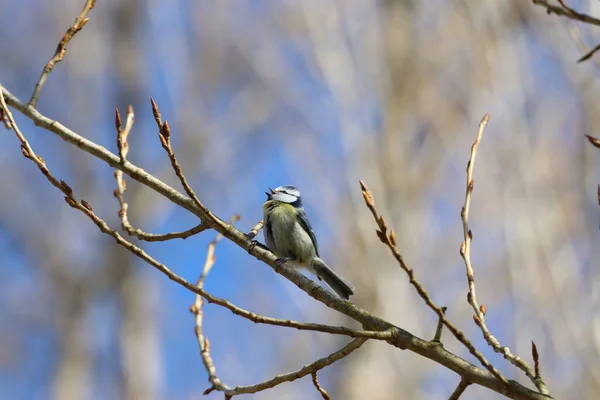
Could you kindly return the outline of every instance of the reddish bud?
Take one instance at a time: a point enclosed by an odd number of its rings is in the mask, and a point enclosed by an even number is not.
[[[168,121],[165,120],[162,126],[161,133],[165,138],[165,139],[169,139],[171,135],[170,128]]]
[[[156,103],[153,98],[150,98],[151,101],[152,111],[156,122],[159,127],[162,125],[161,116],[160,112]]]
[[[597,148],[600,148],[600,140],[589,135],[585,135],[586,137],[593,146]]]
[[[387,239],[386,234],[379,230],[376,230],[376,233],[378,237],[382,243],[387,244]]]
[[[374,199],[372,193],[366,185],[363,180],[359,180],[360,185],[364,200],[368,207],[370,208],[374,207]]]
[[[87,209],[90,211],[94,211],[93,210],[90,204],[85,200],[81,200],[81,204]]]
[[[60,183],[61,187],[63,191],[67,196],[72,197],[73,193],[72,189],[65,181],[61,180]]]
[[[21,150],[24,157],[29,158],[31,157],[29,152],[24,145],[21,145]]]
[[[119,112],[118,109],[115,109],[115,125],[118,133],[120,134],[122,126],[122,120]]]

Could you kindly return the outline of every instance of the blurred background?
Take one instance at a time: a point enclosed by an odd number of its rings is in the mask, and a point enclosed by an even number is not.
[[[492,115],[478,154],[471,217],[478,300],[486,305],[488,326],[501,342],[531,364],[531,340],[538,344],[543,376],[555,398],[593,399],[600,388],[600,234],[596,187],[600,180],[599,153],[584,140],[583,134],[599,135],[600,56],[579,65],[574,62],[600,40],[600,30],[550,15],[529,2],[315,0],[309,1],[183,1],[99,0],[86,27],[76,36],[40,94],[39,111],[116,153],[114,111],[132,104],[136,112],[128,159],[176,188],[182,190],[159,143],[149,101],[151,95],[171,125],[175,150],[201,200],[223,219],[240,212],[239,228],[247,232],[261,217],[266,187],[296,183],[319,240],[323,258],[358,288],[353,302],[426,339],[433,337],[436,321],[376,236],[375,225],[360,195],[359,178],[371,187],[379,210],[396,232],[401,251],[438,304],[449,306],[448,315],[505,376],[532,387],[526,376],[490,350],[472,320],[463,265],[458,251],[462,238],[460,209],[464,200],[465,168],[480,119],[489,111]],[[21,152],[14,133],[2,131],[0,143],[0,392],[14,399],[193,399],[209,387],[194,334],[193,295],[118,247],[82,214],[72,210]],[[231,386],[252,384],[295,369],[344,346],[348,338],[254,324],[216,306],[206,305],[205,330],[220,379]],[[446,399],[459,381],[458,376],[435,363],[374,340],[318,376],[334,399]],[[0,83],[26,102],[46,62],[85,2],[81,0],[0,0]],[[216,249],[216,264],[206,282],[207,290],[252,311],[276,317],[357,327],[355,323],[322,305],[234,245],[223,240]],[[112,168],[14,113],[21,128],[48,166],[115,228],[120,227]],[[183,230],[198,224],[196,218],[128,178],[129,217],[133,225],[152,232]],[[213,231],[189,239],[140,245],[190,282],[199,276]],[[320,399],[308,377],[244,399]],[[502,398],[485,388],[470,386],[461,399]],[[464,348],[445,332],[444,346],[476,364]],[[580,0],[569,5],[600,16],[598,3]],[[207,399],[223,398],[214,392]]]

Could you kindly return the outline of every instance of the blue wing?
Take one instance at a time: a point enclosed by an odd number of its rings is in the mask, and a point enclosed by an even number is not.
[[[298,221],[303,228],[309,235],[312,241],[315,248],[316,254],[320,258],[319,254],[317,240],[304,210],[300,210],[297,214],[298,217]]]

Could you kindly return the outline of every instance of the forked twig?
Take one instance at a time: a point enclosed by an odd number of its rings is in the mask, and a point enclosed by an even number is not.
[[[434,303],[430,296],[423,286],[415,277],[413,269],[408,266],[400,252],[397,246],[395,232],[391,229],[389,235],[387,232],[388,228],[383,217],[379,215],[376,211],[373,194],[362,180],[360,182],[363,197],[367,206],[371,212],[379,228],[376,232],[379,239],[383,243],[388,247],[394,256],[401,268],[408,276],[410,284],[414,287],[419,295],[432,310],[437,314],[439,319],[452,333],[487,370],[503,383],[507,385],[508,381],[474,346],[461,331],[446,319],[443,309]]]
[[[151,104],[153,113],[159,132],[159,138],[163,149],[167,152],[173,168],[183,187],[186,192],[198,207],[206,213],[211,213],[202,203],[197,196],[195,192],[188,183],[186,178],[172,148],[171,141],[171,133],[169,123],[165,120],[163,123],[158,106],[155,101],[151,97]]]
[[[133,227],[129,221],[128,216],[128,206],[124,196],[127,189],[126,181],[121,170],[115,169],[115,175],[117,186],[113,194],[119,202],[120,206],[119,214],[122,229],[130,236],[134,236],[141,240],[152,242],[172,240],[178,238],[185,239],[207,229],[206,225],[201,223],[190,229],[180,232],[170,232],[163,234],[148,233]],[[115,118],[115,123],[117,134],[117,145],[121,165],[125,162],[129,151],[129,146],[128,137],[134,124],[134,111],[132,106],[129,106],[125,126],[123,128],[120,113],[116,109]]]

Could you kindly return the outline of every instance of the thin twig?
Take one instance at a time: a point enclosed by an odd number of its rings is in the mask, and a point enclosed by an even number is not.
[[[584,55],[580,57],[577,61],[577,63],[580,63],[592,58],[592,57],[600,48],[600,44],[596,46],[590,50],[584,42],[578,25],[574,23],[567,26],[567,30],[571,38],[580,50]],[[597,66],[600,66],[600,62],[597,60],[593,60]]]
[[[1,107],[0,109],[0,122],[4,125],[7,130],[10,130],[11,128],[10,122],[6,116],[4,111]]]
[[[167,153],[171,162],[172,166],[184,189],[188,195],[203,212],[210,214],[210,212],[202,203],[197,196],[195,192],[188,183],[186,178],[172,148],[170,127],[166,119],[163,123],[158,106],[155,101],[151,97],[151,104],[153,113],[159,132],[159,137],[162,147]]]
[[[577,63],[580,63],[585,61],[593,57],[594,54],[600,50],[600,44],[597,44],[597,45],[581,57],[577,60]]]
[[[466,389],[471,383],[465,379],[461,379],[461,380],[454,391],[448,399],[449,400],[458,400],[463,393]]]
[[[390,250],[398,262],[402,270],[404,270],[408,276],[410,282],[424,301],[438,316],[443,323],[452,333],[469,351],[472,355],[476,357],[483,366],[499,380],[505,385],[509,384],[507,380],[474,346],[466,337],[462,331],[461,331],[446,319],[442,308],[435,304],[428,293],[421,284],[415,277],[413,269],[408,266],[398,249],[396,242],[395,232],[392,230],[387,235],[387,226],[383,217],[379,215],[376,210],[373,195],[364,182],[361,179],[360,183],[363,196],[367,206],[373,215],[379,228],[376,232],[379,238]]]
[[[209,381],[212,386],[204,393],[206,394],[212,390],[226,391],[230,389],[227,385],[223,384],[216,374],[216,368],[210,354],[210,346],[208,338],[204,336],[203,329],[203,314],[202,307],[204,303],[202,296],[196,293],[194,302],[190,308],[191,312],[195,315],[195,332],[199,346],[202,360],[209,377]],[[223,236],[218,233],[214,240],[209,243],[207,250],[207,254],[203,269],[195,285],[200,289],[203,288],[205,280],[215,262],[215,250],[216,246]],[[240,219],[240,216],[236,214],[230,219],[230,224]]]
[[[600,139],[598,139],[589,135],[585,135],[589,142],[595,147],[600,149]]]
[[[433,341],[436,342],[441,342],[441,337],[443,329],[444,323],[442,318],[438,318],[438,322],[434,336]],[[444,315],[447,310],[447,306],[442,306],[441,309]]]
[[[322,369],[347,356],[367,341],[365,338],[357,338],[341,349],[333,353],[326,357],[320,359],[293,372],[278,375],[271,379],[254,385],[244,386],[239,386],[224,392],[232,396],[244,394],[256,393],[276,386],[285,382],[290,382]]]
[[[525,361],[511,353],[508,347],[502,346],[498,340],[492,335],[486,324],[485,318],[486,310],[484,305],[479,306],[476,293],[474,270],[471,260],[471,246],[473,235],[469,225],[469,214],[472,195],[474,186],[473,171],[479,144],[486,126],[489,120],[489,112],[482,119],[479,125],[477,136],[471,147],[471,151],[466,171],[466,180],[465,199],[464,204],[461,210],[461,217],[463,229],[463,240],[460,247],[460,253],[465,265],[469,291],[468,290],[467,300],[475,313],[473,317],[476,324],[480,329],[487,343],[498,353],[503,354],[504,358],[524,372],[536,386],[541,393],[545,394],[549,393],[541,377],[536,377],[533,371]]]
[[[249,239],[254,239],[258,234],[263,227],[264,223],[262,220],[255,225],[247,235]]]
[[[145,232],[138,228],[137,229],[127,230],[128,235],[136,237],[141,240],[149,242],[157,242],[166,241],[174,239],[186,239],[192,236],[204,231],[208,229],[205,224],[201,223],[185,231],[175,232],[170,232],[162,234],[158,234]]]
[[[85,17],[89,11],[94,8],[96,0],[87,0],[82,10],[73,23],[66,31],[58,45],[53,56],[45,66],[39,79],[35,86],[34,91],[28,103],[30,106],[35,107],[42,88],[45,83],[48,76],[52,71],[57,63],[63,60],[65,56],[67,48],[66,47],[72,38],[85,26],[89,19]]]
[[[319,393],[320,393],[324,400],[330,400],[330,397],[326,390],[321,387],[319,382],[318,380],[317,371],[315,371],[311,373],[312,377],[312,380],[313,384]]]
[[[125,192],[127,189],[126,181],[121,170],[115,168],[115,175],[117,186],[113,194],[119,202],[120,206],[119,214],[122,229],[130,236],[134,236],[141,240],[152,242],[165,241],[178,238],[185,239],[207,229],[206,225],[201,223],[190,229],[180,232],[172,232],[161,234],[148,233],[133,227],[129,221],[128,216],[128,205],[125,199]],[[130,105],[127,112],[125,127],[122,126],[122,122],[120,114],[116,109],[115,118],[115,122],[117,134],[117,146],[121,165],[126,161],[129,150],[129,146],[128,137],[131,131],[134,121],[134,111],[132,106]]]
[[[570,19],[580,21],[588,24],[600,26],[600,19],[581,13],[567,7],[550,4],[547,0],[532,0],[533,4],[545,7],[548,14],[552,14],[553,13],[560,16],[566,17]]]

